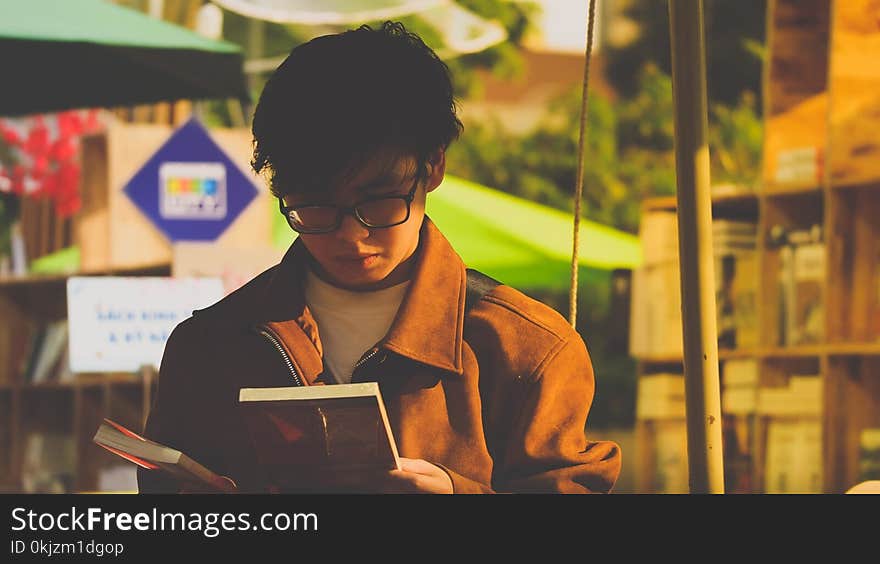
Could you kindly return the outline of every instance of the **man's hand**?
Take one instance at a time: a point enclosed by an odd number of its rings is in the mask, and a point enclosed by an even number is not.
[[[391,470],[386,477],[383,493],[420,493],[453,494],[453,485],[450,476],[441,468],[422,459],[416,459],[400,458],[401,470]]]

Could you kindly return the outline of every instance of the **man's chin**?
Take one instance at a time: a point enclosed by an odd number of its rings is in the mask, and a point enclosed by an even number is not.
[[[335,272],[331,283],[338,287],[354,291],[366,291],[381,288],[384,280],[388,277],[382,272],[350,272]]]

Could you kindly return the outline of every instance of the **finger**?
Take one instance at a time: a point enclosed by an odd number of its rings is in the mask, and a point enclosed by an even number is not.
[[[416,480],[419,475],[398,470],[394,470],[389,472],[381,483],[381,488],[382,493],[418,493],[419,489]]]
[[[435,475],[439,469],[437,466],[422,459],[418,459],[400,458],[401,470],[423,475]]]

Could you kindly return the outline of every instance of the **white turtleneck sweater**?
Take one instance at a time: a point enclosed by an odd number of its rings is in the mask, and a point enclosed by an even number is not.
[[[409,285],[409,281],[387,288],[375,291],[357,292],[341,289],[322,280],[310,270],[305,279],[305,300],[317,324],[323,351],[325,367],[330,371],[337,383],[350,383],[354,367],[364,354],[386,335],[392,324]]]

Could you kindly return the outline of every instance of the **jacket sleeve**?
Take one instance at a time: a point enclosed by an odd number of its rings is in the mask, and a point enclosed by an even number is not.
[[[189,379],[193,373],[187,364],[189,355],[184,354],[185,350],[196,345],[185,321],[173,330],[167,341],[159,372],[157,390],[145,425],[144,436],[149,439],[185,452],[189,452],[186,435],[188,406],[192,406]],[[180,487],[178,483],[162,472],[149,470],[138,467],[138,493],[178,493]]]
[[[527,493],[609,493],[613,487],[621,470],[621,450],[614,442],[588,439],[585,428],[595,389],[594,373],[586,347],[580,335],[573,331],[552,350],[537,368],[525,392],[521,410],[515,417],[493,474],[493,487],[478,483],[447,469],[456,493],[489,493],[496,492]]]

